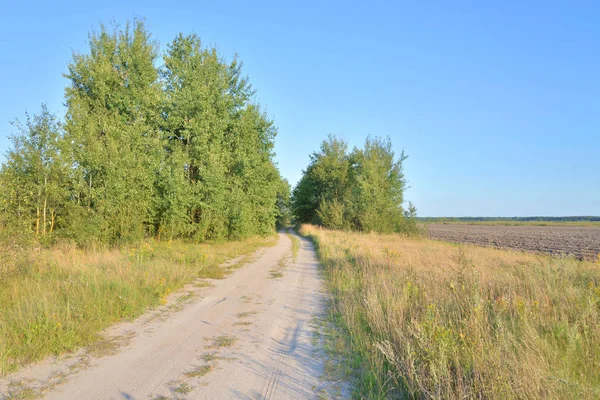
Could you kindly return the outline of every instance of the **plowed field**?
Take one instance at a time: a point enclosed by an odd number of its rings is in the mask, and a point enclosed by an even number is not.
[[[574,226],[498,226],[455,224],[427,224],[430,238],[438,240],[515,250],[556,255],[564,254],[573,256],[579,259],[594,260],[600,252],[600,227]]]

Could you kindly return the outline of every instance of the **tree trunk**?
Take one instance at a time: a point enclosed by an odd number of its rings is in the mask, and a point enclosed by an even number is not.
[[[43,234],[45,237],[46,232],[47,218],[47,198],[46,196],[44,200],[43,217]]]
[[[50,230],[49,229],[50,234],[52,234],[55,222],[55,218],[56,214],[53,208],[52,210],[51,208],[50,213],[51,217],[51,221]]]
[[[36,236],[39,236],[39,232],[40,218],[40,210],[39,206],[37,207],[36,208]]]
[[[45,196],[44,197],[43,216],[43,234],[45,237],[46,232],[47,218],[47,201],[48,197],[47,192],[47,176],[45,176],[44,179],[44,192]]]

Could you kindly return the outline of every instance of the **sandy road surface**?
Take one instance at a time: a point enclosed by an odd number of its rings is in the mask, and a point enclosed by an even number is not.
[[[277,246],[263,249],[257,259],[233,273],[225,279],[212,281],[214,286],[200,289],[194,299],[177,312],[167,313],[160,318],[142,318],[132,323],[119,325],[113,330],[131,338],[114,354],[99,358],[89,357],[84,367],[75,366],[76,372],[68,374],[69,362],[63,361],[36,365],[19,373],[19,379],[43,385],[40,378],[45,375],[54,379],[64,371],[64,382],[46,390],[45,399],[304,399],[317,397],[323,385],[320,380],[323,368],[316,342],[313,338],[313,320],[323,307],[323,301],[315,254],[310,242],[302,238],[297,260],[293,263],[291,256],[292,243],[289,237],[280,232]],[[285,260],[285,267],[272,274],[281,260]],[[0,387],[0,399],[9,394]]]

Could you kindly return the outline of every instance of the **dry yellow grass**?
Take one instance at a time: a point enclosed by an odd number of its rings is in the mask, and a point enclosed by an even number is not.
[[[345,335],[347,358],[357,373],[357,396],[372,398],[596,398],[600,397],[600,264],[539,256],[390,235],[349,233],[323,230],[312,226],[303,226],[301,232],[312,237],[317,244],[327,283],[333,299],[333,318]]]
[[[194,244],[181,241],[167,242],[148,241],[135,246],[122,249],[90,249],[84,250],[71,247],[58,247],[42,250],[23,250],[16,252],[17,256],[6,260],[0,276],[0,376],[15,370],[22,365],[41,359],[49,355],[68,352],[97,341],[99,332],[116,322],[135,318],[154,306],[164,303],[170,293],[196,278],[222,278],[232,266],[221,268],[219,264],[242,255],[248,255],[260,247],[276,242],[275,238],[255,238],[243,241],[207,244]]]

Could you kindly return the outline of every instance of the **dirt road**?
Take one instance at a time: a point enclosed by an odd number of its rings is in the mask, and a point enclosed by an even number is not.
[[[177,311],[154,312],[132,323],[118,325],[112,331],[113,338],[106,343],[124,341],[122,345],[111,354],[98,357],[83,353],[57,362],[46,362],[29,368],[12,377],[0,387],[0,399],[18,386],[42,388],[45,399],[302,399],[318,397],[323,385],[319,378],[323,371],[323,364],[313,336],[313,321],[322,309],[323,299],[315,254],[310,242],[302,238],[296,261],[291,260],[292,240],[281,232],[277,246],[260,250],[255,261],[234,272],[226,279],[210,281],[213,286],[199,289],[188,285],[187,290],[198,292]]]

